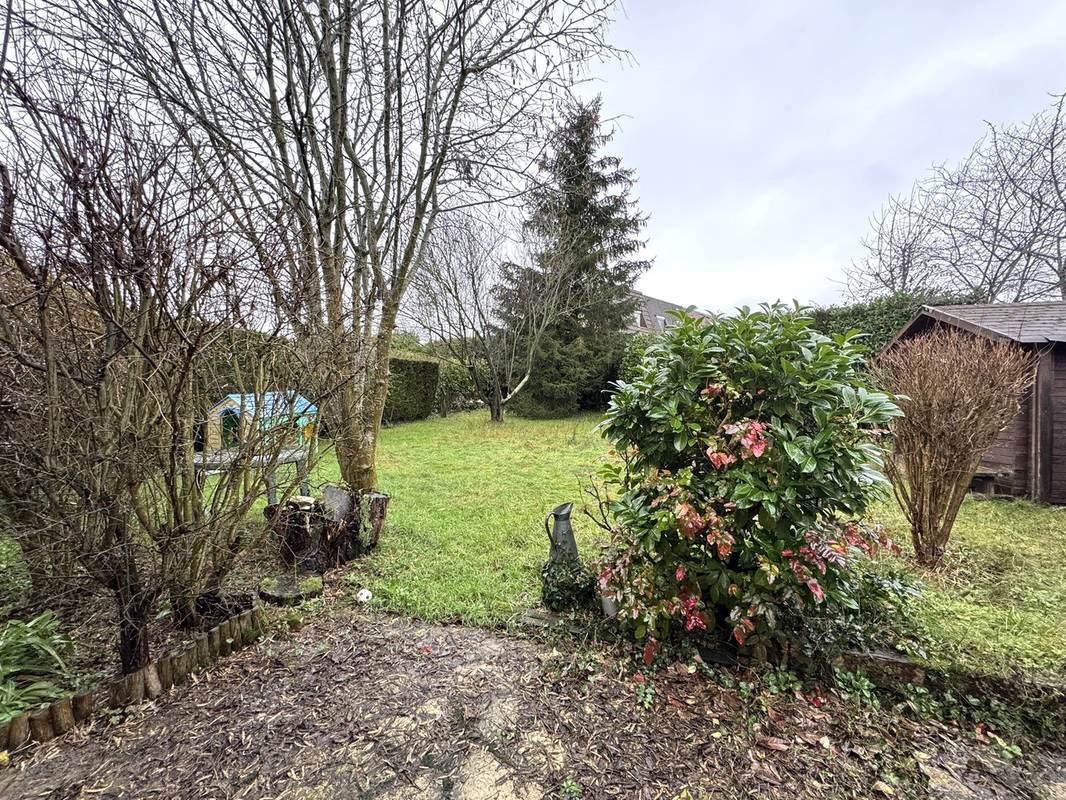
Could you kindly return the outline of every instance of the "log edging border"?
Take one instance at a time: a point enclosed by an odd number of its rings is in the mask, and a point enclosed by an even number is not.
[[[13,751],[30,743],[47,742],[90,720],[97,709],[120,709],[148,700],[155,699],[175,687],[187,682],[190,676],[205,669],[214,663],[258,641],[265,629],[264,614],[257,598],[253,597],[251,607],[237,612],[206,632],[196,632],[188,642],[135,672],[117,677],[91,690],[62,698],[50,704],[30,709],[0,724],[0,751]]]

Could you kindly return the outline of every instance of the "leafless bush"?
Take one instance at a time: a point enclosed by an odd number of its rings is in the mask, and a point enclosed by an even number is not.
[[[263,476],[287,445],[280,435],[255,427],[233,452],[229,469],[205,481],[194,450],[195,432],[218,384],[213,346],[228,332],[243,326],[258,283],[242,270],[246,256],[227,231],[227,217],[206,188],[208,177],[192,162],[181,138],[158,125],[124,94],[124,86],[90,64],[57,61],[25,41],[17,70],[0,78],[3,101],[0,124],[0,516],[27,556],[36,591],[56,598],[87,579],[109,590],[118,608],[120,655],[124,671],[136,670],[150,660],[146,626],[160,598],[168,598],[179,624],[197,623],[196,597],[219,586],[243,544],[241,524],[263,487]],[[268,351],[242,373],[243,391],[257,394],[276,388]]]
[[[1036,358],[1013,342],[995,341],[950,328],[938,328],[919,336],[898,342],[878,358],[873,369],[884,389],[899,396],[904,415],[891,424],[893,453],[885,461],[899,503],[910,524],[912,541],[918,561],[933,568],[940,562],[959,509],[984,453],[1019,411],[1021,397],[1034,381]]]

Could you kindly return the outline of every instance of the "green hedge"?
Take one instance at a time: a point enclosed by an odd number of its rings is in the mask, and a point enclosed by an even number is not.
[[[412,354],[404,354],[390,358],[390,371],[387,397],[382,420],[388,424],[425,419],[436,410],[440,377],[440,365],[437,360]]]
[[[945,305],[977,302],[975,298],[948,295],[896,293],[878,298],[866,303],[815,308],[807,312],[812,319],[812,328],[826,335],[842,334],[852,330],[858,330],[867,335],[862,344],[875,356],[924,305]]]

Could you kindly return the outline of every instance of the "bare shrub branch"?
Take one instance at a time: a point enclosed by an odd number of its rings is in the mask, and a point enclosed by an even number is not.
[[[936,566],[943,556],[954,521],[984,453],[1019,412],[1021,395],[1033,384],[1037,357],[1013,342],[991,340],[951,328],[937,328],[928,333],[898,342],[875,361],[874,372],[884,390],[900,396],[899,404],[905,415],[891,422],[893,452],[884,461],[898,501],[911,527],[911,536],[917,558],[923,565]]]

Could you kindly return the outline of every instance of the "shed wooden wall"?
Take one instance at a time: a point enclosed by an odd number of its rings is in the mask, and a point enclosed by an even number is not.
[[[1058,344],[1053,348],[1051,361],[1053,372],[1051,395],[1052,438],[1050,458],[1050,490],[1047,501],[1054,504],[1066,504],[1066,345]]]
[[[981,460],[980,471],[995,472],[994,489],[995,493],[1012,495],[1020,497],[1026,496],[1029,490],[1029,440],[1031,428],[1032,392],[1028,392],[1021,402],[1021,410],[1010,424],[1000,435]]]

